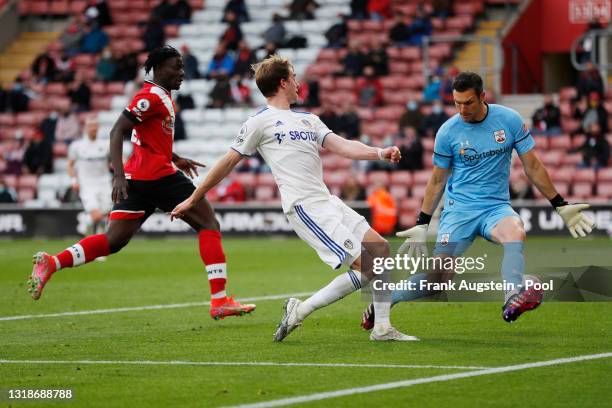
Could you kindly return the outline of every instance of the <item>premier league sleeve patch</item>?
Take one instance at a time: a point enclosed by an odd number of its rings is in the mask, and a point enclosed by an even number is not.
[[[142,99],[141,99],[136,103],[136,107],[141,111],[143,112],[148,110],[150,106],[150,103],[148,99],[144,98]]]

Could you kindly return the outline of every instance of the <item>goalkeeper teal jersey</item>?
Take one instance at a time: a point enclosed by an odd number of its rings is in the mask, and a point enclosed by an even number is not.
[[[520,156],[535,147],[534,140],[519,114],[510,108],[495,104],[489,104],[487,114],[482,121],[474,123],[465,122],[458,113],[443,124],[436,135],[433,158],[434,165],[443,168],[451,168],[452,172],[446,186],[445,210],[450,211],[480,210],[509,202],[509,181],[512,151],[516,150]]]

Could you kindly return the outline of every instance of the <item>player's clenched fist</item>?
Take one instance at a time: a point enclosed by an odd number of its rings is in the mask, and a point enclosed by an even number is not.
[[[396,146],[392,146],[380,150],[379,153],[381,160],[392,163],[397,163],[399,162],[401,158],[401,154],[399,148]]]

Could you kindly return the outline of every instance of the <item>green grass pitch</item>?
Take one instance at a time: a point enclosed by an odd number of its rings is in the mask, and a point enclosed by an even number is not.
[[[497,367],[608,352],[612,352],[612,305],[608,303],[547,303],[510,325],[501,320],[500,303],[403,303],[392,310],[392,320],[398,329],[421,338],[419,343],[373,343],[359,326],[364,301],[356,294],[315,313],[280,345],[271,340],[282,311],[283,299],[261,300],[253,315],[213,322],[204,305],[16,320],[0,320],[0,406],[122,407],[173,407],[232,406],[470,371],[448,366]],[[40,301],[32,302],[25,288],[32,253],[43,249],[55,253],[73,243],[68,241],[0,241],[0,317],[201,302],[209,299],[209,289],[194,239],[138,240],[107,260],[56,273]],[[612,357],[485,375],[306,402],[301,406],[391,406],[438,407],[508,406],[585,407],[609,406],[612,396]],[[229,293],[241,298],[316,291],[336,275],[299,239],[260,238],[224,240],[229,270]],[[527,251],[527,264],[541,262],[565,266],[588,264],[610,250],[610,240],[601,238],[585,240],[530,238]],[[28,402],[8,400],[8,389],[68,389],[74,390],[74,399],[64,402]],[[346,366],[179,365],[125,364],[129,361],[247,363],[321,363],[374,364],[380,367]],[[478,240],[473,251],[494,251],[492,245]],[[383,365],[441,366],[445,367],[387,367]],[[74,363],[81,360],[109,362],[105,364]],[[40,364],[39,359],[59,364]]]

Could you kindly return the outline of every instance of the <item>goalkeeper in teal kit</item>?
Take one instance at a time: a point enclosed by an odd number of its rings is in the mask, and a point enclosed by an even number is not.
[[[515,290],[506,290],[502,315],[503,319],[509,322],[516,320],[523,312],[534,309],[541,301],[541,293],[536,293],[523,287],[524,258],[523,249],[525,230],[520,218],[510,205],[509,196],[509,185],[512,151],[516,150],[528,178],[551,203],[559,214],[574,238],[586,236],[592,230],[593,222],[581,212],[589,204],[569,204],[559,195],[551,181],[548,173],[534,152],[535,142],[519,114],[510,108],[484,102],[483,81],[476,73],[462,72],[453,83],[453,94],[458,113],[444,123],[436,135],[433,159],[434,168],[426,189],[420,213],[415,226],[396,235],[407,239],[399,251],[420,254],[426,254],[425,242],[428,225],[441,197],[445,191],[444,209],[441,216],[434,252],[435,257],[450,258],[461,256],[478,235],[490,241],[503,245],[504,251],[501,270],[503,280],[514,285]],[[391,303],[417,299],[430,293],[418,290],[420,279],[432,280],[432,275],[418,274],[410,279],[416,283],[416,290],[394,291]],[[362,327],[369,329],[373,320],[373,308],[368,307],[363,315]],[[452,271],[438,271],[437,276],[445,281],[452,277]]]

